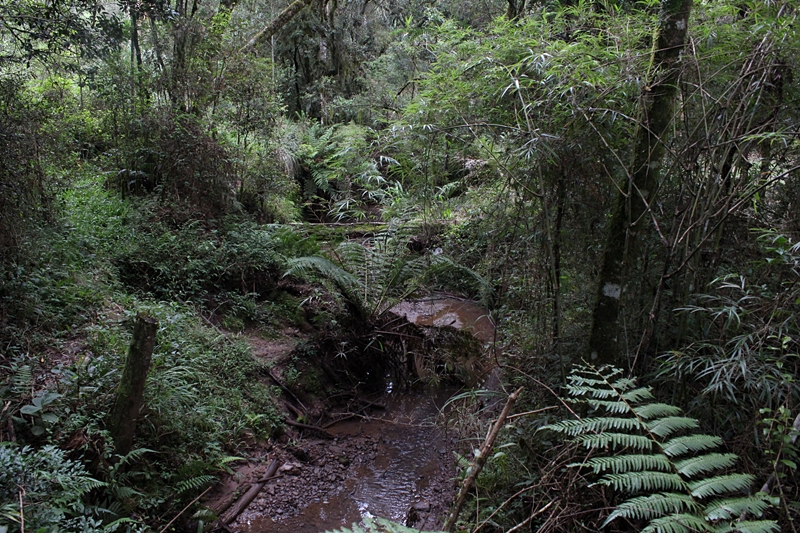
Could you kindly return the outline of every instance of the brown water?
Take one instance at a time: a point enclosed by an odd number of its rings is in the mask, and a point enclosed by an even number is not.
[[[431,530],[440,525],[452,497],[453,455],[440,415],[440,410],[453,391],[431,390],[416,393],[389,395],[386,412],[379,418],[343,422],[330,429],[338,439],[328,446],[341,446],[353,454],[371,455],[365,462],[354,460],[345,479],[317,501],[310,501],[292,518],[274,520],[267,516],[252,517],[242,523],[242,531],[253,533],[281,532],[294,533],[316,533],[350,526],[368,517],[377,516],[405,524],[411,506],[416,506],[423,510],[415,527]]]
[[[349,527],[367,517],[375,516],[405,523],[413,506],[419,519],[412,524],[417,529],[431,530],[440,528],[453,497],[454,455],[441,410],[454,391],[450,389],[431,389],[409,393],[395,394],[389,381],[385,400],[386,410],[378,417],[341,422],[330,429],[338,438],[332,443],[321,443],[309,449],[320,459],[312,461],[298,477],[278,479],[267,497],[273,499],[271,503],[261,502],[263,511],[246,513],[239,522],[242,531],[253,533],[315,533]],[[452,327],[470,332],[485,345],[494,341],[494,326],[485,309],[474,302],[443,296],[423,300],[402,302],[390,311],[417,325],[429,327]],[[335,464],[335,478],[331,478],[331,449],[341,449],[347,456],[347,466]],[[306,472],[323,468],[326,485],[313,488],[314,476]],[[268,507],[278,516],[268,516]],[[330,454],[326,463],[321,453]]]

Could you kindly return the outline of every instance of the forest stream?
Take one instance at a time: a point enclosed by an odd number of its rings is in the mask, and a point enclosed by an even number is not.
[[[259,495],[231,526],[237,530],[250,533],[284,532],[314,533],[348,527],[368,517],[382,517],[420,529],[429,530],[440,528],[454,494],[456,435],[448,429],[446,402],[458,391],[451,387],[429,386],[410,391],[398,391],[391,379],[387,376],[384,395],[374,403],[382,409],[371,409],[366,416],[354,417],[330,427],[334,439],[324,440],[311,436],[265,450],[263,460],[246,468],[248,476],[258,476],[276,458],[281,464],[278,477],[268,482]],[[402,302],[391,311],[422,327],[452,327],[470,332],[484,344],[494,336],[493,323],[488,319],[485,309],[473,302],[450,297],[438,297],[425,300]]]

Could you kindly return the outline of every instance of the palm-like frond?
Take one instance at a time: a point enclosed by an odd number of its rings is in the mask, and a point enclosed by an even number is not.
[[[442,255],[427,254],[421,256],[410,252],[407,247],[408,235],[395,229],[390,229],[362,242],[344,241],[331,252],[331,259],[317,256],[297,258],[289,261],[289,268],[285,274],[306,277],[313,273],[330,280],[345,299],[352,304],[363,319],[373,319],[383,314],[403,299],[424,286],[432,279],[444,272],[457,272],[474,281],[477,289],[484,294],[490,286],[473,271],[456,263]]]
[[[577,443],[594,451],[613,450],[616,454],[596,457],[569,466],[590,468],[600,477],[595,483],[633,496],[619,505],[607,519],[604,525],[618,518],[645,520],[649,524],[641,531],[655,533],[689,533],[707,531],[749,531],[761,533],[778,531],[774,521],[760,520],[732,522],[745,513],[749,516],[760,517],[769,504],[762,496],[736,496],[748,490],[753,480],[752,476],[736,473],[719,474],[731,467],[738,457],[734,454],[714,452],[722,441],[717,437],[693,433],[699,427],[696,419],[682,416],[679,408],[655,401],[649,388],[637,386],[635,380],[622,377],[622,371],[612,367],[597,368],[589,365],[576,367],[569,379],[568,389],[573,402],[586,404],[593,412],[593,416],[554,423],[544,428],[570,436]]]

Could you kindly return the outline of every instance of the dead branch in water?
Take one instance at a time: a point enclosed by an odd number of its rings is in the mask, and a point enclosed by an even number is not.
[[[249,490],[236,502],[227,513],[225,517],[221,517],[219,521],[219,526],[227,530],[227,525],[231,523],[255,498],[269,480],[274,477],[278,469],[279,461],[276,459],[273,460],[264,476],[251,486]]]

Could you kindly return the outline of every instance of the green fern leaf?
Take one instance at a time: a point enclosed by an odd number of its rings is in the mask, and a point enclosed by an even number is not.
[[[722,444],[722,439],[716,436],[700,435],[691,435],[687,436],[679,437],[670,440],[662,446],[662,449],[667,456],[676,457],[689,453],[694,453],[715,448]]]
[[[746,474],[729,474],[696,481],[692,482],[688,485],[692,495],[697,498],[705,498],[735,491],[744,491],[749,488],[753,480],[753,476]]]
[[[687,495],[678,493],[661,493],[632,498],[620,504],[612,514],[607,518],[602,527],[604,527],[618,517],[639,520],[650,520],[667,515],[688,512],[696,514],[699,510],[699,506],[693,498]]]
[[[612,486],[615,490],[619,490],[630,493],[645,492],[681,490],[685,488],[685,483],[681,477],[677,474],[654,471],[643,471],[641,472],[628,472],[617,474],[608,474],[595,484],[599,484]]]
[[[631,448],[640,451],[651,451],[653,447],[654,443],[649,437],[645,436],[624,434],[625,433],[602,433],[598,434],[579,435],[575,440],[577,443],[581,444],[587,448],[600,448],[611,447],[615,449],[626,448]]]
[[[646,400],[654,399],[651,390],[648,388],[637,388],[624,393],[621,397],[623,400],[632,403],[637,403]]]
[[[698,428],[698,423],[696,419],[687,417],[682,417],[670,416],[661,418],[655,419],[647,424],[648,430],[660,438],[665,438],[676,432],[685,430]]]
[[[738,457],[736,454],[729,453],[725,454],[713,453],[694,457],[680,461],[675,461],[675,466],[679,473],[689,478],[693,478],[696,474],[709,472],[730,467],[735,463]]]
[[[703,511],[706,518],[711,521],[726,520],[730,520],[742,515],[745,512],[749,515],[760,517],[769,506],[768,501],[761,496],[747,496],[747,497],[724,499],[712,501]]]
[[[571,420],[562,422],[552,426],[548,426],[549,429],[553,429],[571,436],[575,436],[589,432],[600,432],[608,430],[633,430],[640,429],[644,426],[640,421],[634,418],[587,418],[579,420]]]
[[[715,533],[773,533],[779,531],[779,527],[776,521],[762,520],[756,521],[746,521],[736,522],[732,524],[727,524],[715,530]]]
[[[586,402],[593,410],[602,410],[611,414],[623,414],[635,412],[627,402],[616,401],[587,399]]]
[[[551,424],[545,428],[574,437],[575,443],[600,453],[615,450],[614,456],[602,455],[569,466],[590,468],[601,478],[593,484],[610,486],[617,491],[634,495],[616,508],[605,521],[604,526],[618,518],[648,521],[642,532],[661,533],[693,533],[721,530],[715,523],[721,521],[733,523],[736,527],[725,524],[725,531],[773,532],[776,526],[770,521],[734,522],[741,515],[761,516],[769,504],[761,495],[740,498],[724,496],[746,490],[752,482],[752,476],[741,474],[713,475],[732,466],[737,458],[734,454],[713,452],[722,442],[718,437],[694,434],[672,437],[675,433],[696,431],[698,420],[680,415],[681,410],[675,406],[654,402],[650,387],[637,387],[634,380],[623,378],[620,370],[608,367],[598,369],[585,365],[577,368],[570,377],[567,389],[574,402],[585,404],[594,411],[595,416]],[[710,503],[706,501],[713,497],[720,498]]]
[[[641,533],[697,533],[707,531],[713,531],[712,526],[706,522],[703,518],[693,514],[685,513],[681,513],[653,519],[648,526],[641,531]]]
[[[609,457],[599,457],[593,458],[581,464],[572,464],[568,466],[587,466],[592,468],[595,474],[601,473],[609,470],[613,473],[617,473],[633,471],[653,470],[667,472],[671,470],[672,465],[666,456],[662,454],[655,455],[624,455]]]
[[[568,386],[567,388],[571,395],[578,397],[585,395],[589,395],[593,398],[598,399],[605,399],[619,397],[616,391],[609,389],[597,389],[590,385],[580,385],[578,386]]]
[[[195,491],[206,485],[209,485],[217,479],[213,476],[209,475],[200,475],[180,482],[176,485],[175,492],[178,494],[188,491]]]
[[[652,403],[639,406],[633,408],[633,412],[638,416],[646,420],[658,417],[673,416],[677,415],[681,413],[681,409],[672,405],[661,403]]]

